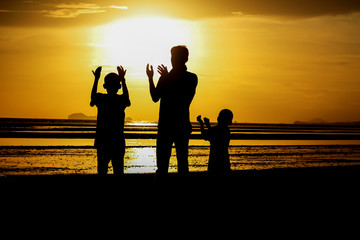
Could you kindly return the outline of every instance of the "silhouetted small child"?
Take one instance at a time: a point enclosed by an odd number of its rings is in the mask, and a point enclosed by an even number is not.
[[[217,126],[211,127],[210,123],[208,118],[204,118],[204,121],[201,118],[201,114],[197,118],[198,122],[200,123],[201,133],[204,139],[210,141],[210,153],[208,167],[208,172],[212,175],[224,175],[229,174],[231,170],[228,149],[230,141],[230,130],[228,126],[232,124],[233,114],[230,110],[226,109],[221,110],[217,119],[218,123]],[[204,125],[205,121],[208,130],[205,130]]]
[[[118,73],[110,73],[105,76],[103,85],[107,92],[107,94],[97,93],[97,87],[101,72],[101,67],[98,67],[95,72],[93,71],[95,78],[91,94],[91,99],[90,106],[92,107],[96,105],[98,109],[97,120],[97,125],[95,139],[95,146],[97,150],[97,154],[98,164],[97,168],[99,176],[107,174],[109,161],[112,161],[113,170],[115,175],[122,175],[124,171],[125,140],[124,135],[124,128],[125,108],[131,105],[128,90],[125,81],[126,70],[124,70],[122,66],[117,67]],[[122,86],[123,90],[123,94],[118,96],[117,92]]]

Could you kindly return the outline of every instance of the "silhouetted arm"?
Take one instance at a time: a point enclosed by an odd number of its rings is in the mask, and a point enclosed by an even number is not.
[[[102,68],[101,66],[97,68],[95,72],[93,71],[92,71],[94,75],[95,78],[94,81],[93,87],[91,93],[91,99],[90,106],[92,107],[96,104],[95,101],[96,96],[97,92],[98,83],[100,78]]]
[[[121,66],[118,66],[117,68],[118,72],[118,76],[119,75],[123,90],[123,95],[126,99],[127,100],[126,105],[126,106],[130,106],[131,104],[129,97],[129,94],[128,89],[126,84],[125,75],[127,70],[123,70],[125,69]]]
[[[125,79],[125,77],[122,81],[123,95],[126,99],[127,101],[126,106],[128,106],[128,108],[131,104],[129,96],[129,94]]]
[[[202,136],[204,139],[205,140],[209,140],[208,131],[209,130],[205,130],[204,125],[204,123],[202,119],[201,120],[201,116],[200,114],[197,118],[197,122],[198,121],[200,125],[200,129]],[[205,119],[207,119],[206,117]]]
[[[160,98],[160,97],[156,88],[154,84],[153,78],[154,72],[152,64],[149,69],[149,64],[147,64],[146,71],[148,78],[149,82],[150,92],[152,99],[154,102],[158,102]]]
[[[201,116],[200,114],[197,118],[197,122],[198,121],[200,125],[200,129],[201,133],[203,133],[205,129],[204,130],[204,125],[203,121],[201,117]]]
[[[198,80],[197,75],[193,74],[192,77],[192,87],[191,85],[190,90],[191,88],[188,100],[189,101],[188,104],[190,105],[195,95],[196,91],[197,83],[198,85]]]
[[[210,121],[209,119],[205,117],[204,120],[206,126],[209,130],[211,128]]]

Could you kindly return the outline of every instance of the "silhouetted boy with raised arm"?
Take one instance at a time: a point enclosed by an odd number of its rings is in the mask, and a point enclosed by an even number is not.
[[[154,72],[153,67],[148,64],[146,70],[149,80],[151,97],[154,102],[160,101],[160,106],[158,126],[157,145],[156,153],[157,157],[157,175],[166,175],[168,172],[169,162],[173,143],[175,143],[179,174],[187,175],[189,171],[188,166],[188,146],[190,135],[192,131],[192,127],[190,121],[189,108],[195,94],[198,81],[196,74],[187,71],[186,63],[189,55],[188,49],[184,46],[176,46],[171,49],[171,57],[172,69],[169,73],[164,65],[158,66],[158,71],[161,76],[155,88],[153,78]]]
[[[211,127],[210,123],[208,118],[204,118],[204,121],[201,119],[201,115],[198,116],[197,119],[200,124],[201,133],[204,139],[210,141],[210,153],[208,167],[208,171],[211,175],[215,175],[220,176],[228,174],[231,170],[228,149],[230,141],[230,131],[228,126],[232,124],[233,114],[230,110],[226,109],[221,110],[217,119],[218,123],[216,127]],[[204,122],[208,129],[209,130],[204,129]]]
[[[122,66],[117,66],[118,74],[114,73],[110,73],[105,76],[103,85],[107,92],[107,94],[97,93],[97,88],[102,68],[98,67],[95,72],[93,71],[95,78],[91,94],[91,99],[90,106],[92,107],[96,105],[98,109],[97,120],[97,125],[95,139],[95,146],[97,150],[97,156],[98,164],[97,169],[99,175],[106,175],[108,171],[108,165],[111,160],[112,162],[113,170],[115,175],[122,175],[124,171],[125,140],[124,135],[124,128],[125,108],[131,105],[129,98],[129,95],[125,80],[126,69],[125,71]],[[117,92],[122,86],[123,90],[123,94],[118,96]]]

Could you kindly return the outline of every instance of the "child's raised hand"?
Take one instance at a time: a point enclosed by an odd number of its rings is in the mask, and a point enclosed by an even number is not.
[[[149,64],[147,64],[146,69],[147,76],[150,78],[153,78],[154,72],[153,67],[151,64],[149,69]]]
[[[98,79],[96,80],[100,79],[101,72],[102,68],[100,65],[95,71],[96,72],[92,71],[95,77],[95,79]]]
[[[206,125],[210,125],[210,123],[209,119],[205,117],[204,120],[204,121]]]
[[[126,71],[128,70],[125,70],[121,65],[117,67],[118,74],[121,79],[124,79],[125,77]]]

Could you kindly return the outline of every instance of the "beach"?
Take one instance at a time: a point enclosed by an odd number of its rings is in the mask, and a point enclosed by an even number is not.
[[[301,125],[297,124],[246,124],[238,123],[231,126],[231,138],[229,151],[232,170],[256,170],[286,168],[353,166],[360,164],[360,127],[356,124]],[[90,120],[25,119],[0,119],[0,175],[4,176],[15,175],[30,175],[95,174],[97,170],[96,150],[93,146],[96,121]],[[156,169],[156,138],[157,124],[153,122],[129,122],[125,124],[126,150],[124,161],[124,172],[128,174],[139,173],[154,173]],[[189,144],[189,172],[203,172],[207,170],[210,142],[200,139],[199,125],[193,122],[193,130]],[[177,166],[175,149],[173,149],[170,161],[169,172],[177,172]],[[112,173],[111,164],[108,172]]]
[[[352,239],[359,235],[360,196],[359,192],[360,164],[360,1],[288,1],[282,0],[184,1],[64,1],[2,0],[0,10],[1,99],[0,112],[0,222],[3,238],[76,238],[187,239],[273,239]],[[224,176],[210,175],[225,170]]]
[[[229,150],[232,172],[229,176],[222,178],[213,178],[207,174],[209,142],[199,139],[197,126],[195,125],[189,148],[189,160],[190,176],[182,177],[177,174],[176,157],[174,148],[170,159],[169,177],[162,179],[156,178],[154,174],[156,167],[156,127],[155,123],[126,123],[125,132],[137,135],[139,138],[126,138],[125,175],[121,177],[113,176],[111,167],[109,176],[96,176],[96,150],[90,137],[94,131],[94,122],[89,121],[2,119],[0,130],[0,165],[1,205],[11,210],[7,217],[13,219],[20,215],[34,216],[40,214],[55,218],[71,216],[75,213],[80,218],[93,215],[94,211],[107,217],[114,214],[125,216],[137,221],[138,216],[154,216],[172,219],[179,217],[197,216],[187,221],[193,222],[197,219],[204,221],[214,219],[215,215],[228,219],[235,216],[251,221],[260,221],[277,217],[294,220],[306,217],[307,221],[336,221],[347,219],[359,213],[359,198],[357,193],[360,167],[360,147],[358,126],[341,126],[317,125],[311,126],[255,124],[239,124],[231,127],[234,134],[230,142]],[[17,134],[28,134],[29,139]]]

